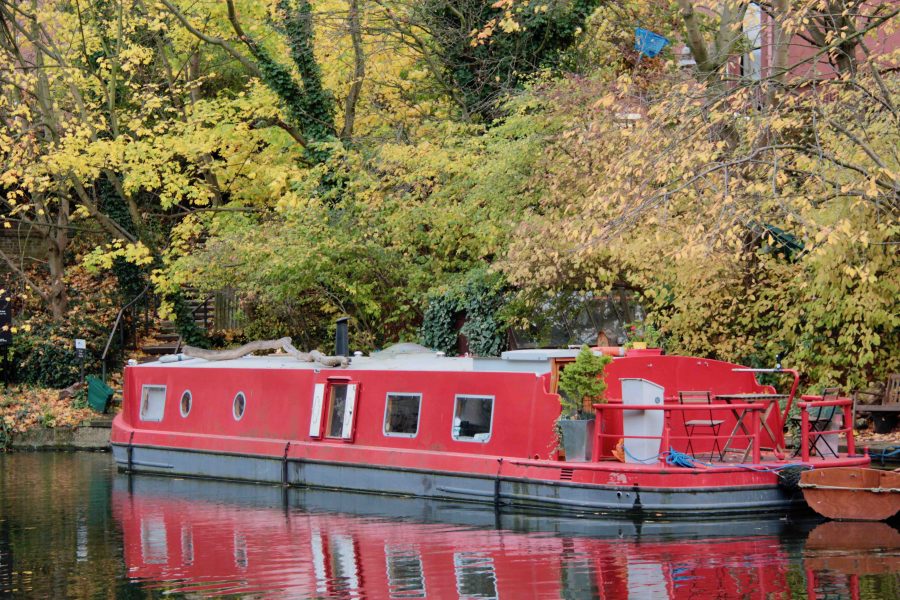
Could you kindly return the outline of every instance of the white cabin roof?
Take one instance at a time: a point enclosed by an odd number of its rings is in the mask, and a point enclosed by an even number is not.
[[[409,347],[409,352],[387,350],[368,356],[354,356],[345,371],[405,371],[464,372],[529,372],[539,375],[550,372],[550,358],[574,358],[580,350],[558,349],[522,350],[504,352],[500,358],[478,357],[447,357],[440,353]],[[311,370],[332,369],[317,363],[299,361],[286,354],[271,354],[263,356],[248,355],[237,359],[215,361],[171,355],[155,362],[145,363],[131,367],[142,369],[167,368],[252,369],[272,369]]]

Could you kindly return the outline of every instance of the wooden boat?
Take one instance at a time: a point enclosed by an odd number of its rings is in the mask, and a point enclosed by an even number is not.
[[[889,519],[900,510],[900,473],[881,470],[858,468],[838,468],[808,471],[801,474],[800,487],[809,506],[822,516],[838,520],[879,521]]]
[[[819,468],[869,465],[869,457],[854,455],[852,431],[846,430],[849,453],[821,456],[804,439],[803,460],[786,458],[782,428],[800,375],[795,373],[792,391],[782,414],[772,387],[758,383],[755,371],[735,364],[686,356],[664,356],[657,350],[609,351],[617,356],[605,369],[608,402],[599,406],[584,460],[566,460],[558,447],[556,422],[562,411],[556,389],[559,371],[575,359],[578,349],[506,351],[500,358],[448,357],[412,344],[367,356],[354,356],[346,368],[299,361],[288,355],[250,356],[229,360],[194,359],[126,366],[123,410],[115,419],[111,435],[112,454],[121,469],[128,471],[326,488],[484,503],[566,513],[689,517],[777,512],[803,506],[802,495],[778,476],[796,463]],[[679,404],[679,391],[707,390],[713,403],[703,406]],[[714,431],[684,425],[712,415],[722,425]],[[615,450],[624,443],[626,463],[615,459]],[[839,400],[848,411],[850,399]]]

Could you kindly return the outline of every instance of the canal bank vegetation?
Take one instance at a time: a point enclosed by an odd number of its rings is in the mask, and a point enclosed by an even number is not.
[[[40,339],[69,339],[73,316],[99,310],[89,291],[80,305],[73,290],[79,272],[111,284],[120,308],[149,285],[160,316],[176,320],[192,345],[212,342],[194,331],[183,297],[188,288],[205,295],[228,287],[240,300],[240,328],[219,338],[234,341],[290,335],[302,348],[328,347],[335,316],[351,316],[354,349],[370,349],[421,335],[445,336],[476,306],[472,325],[493,353],[511,326],[546,341],[558,307],[623,288],[635,295],[669,350],[767,366],[780,362],[808,373],[807,386],[860,387],[900,368],[900,278],[897,248],[900,237],[897,3],[834,3],[800,0],[757,5],[741,2],[623,2],[532,0],[473,1],[238,0],[198,5],[178,0],[27,3],[0,1],[0,194],[5,227],[28,226],[48,253],[31,269],[3,250],[16,290],[34,300],[16,318],[41,320]],[[635,51],[635,27],[652,30],[672,41],[655,58]]]
[[[37,428],[68,428],[77,427],[90,421],[96,414],[88,408],[83,391],[73,397],[61,397],[59,390],[26,386],[10,386],[5,388],[0,388],[0,452],[8,446],[14,436],[26,433]]]

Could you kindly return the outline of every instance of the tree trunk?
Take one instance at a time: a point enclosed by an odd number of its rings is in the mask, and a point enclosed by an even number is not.
[[[59,245],[57,240],[52,237],[48,237],[48,256],[47,261],[50,274],[50,287],[48,295],[48,300],[54,321],[62,321],[65,316],[68,302],[66,285],[64,277],[65,273],[64,258],[64,251]]]
[[[345,143],[351,141],[355,120],[355,111],[365,75],[365,59],[362,41],[362,36],[359,11],[358,0],[349,0],[349,11],[347,21],[354,51],[354,76],[345,103],[344,122],[341,134],[341,138]]]

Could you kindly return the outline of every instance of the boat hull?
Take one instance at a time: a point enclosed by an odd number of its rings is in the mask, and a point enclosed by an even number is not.
[[[790,511],[804,506],[802,495],[777,485],[730,485],[695,487],[647,487],[636,483],[622,486],[543,480],[506,476],[494,476],[379,465],[355,464],[269,456],[234,454],[114,443],[111,449],[120,469],[137,473],[230,480],[349,491],[491,504],[520,509],[563,514],[625,514],[637,516],[696,517],[703,515],[744,515]]]
[[[810,471],[802,474],[800,486],[807,502],[811,508],[821,515],[836,520],[879,521],[889,519],[900,510],[900,474],[892,472],[861,468],[834,468],[820,471]]]

